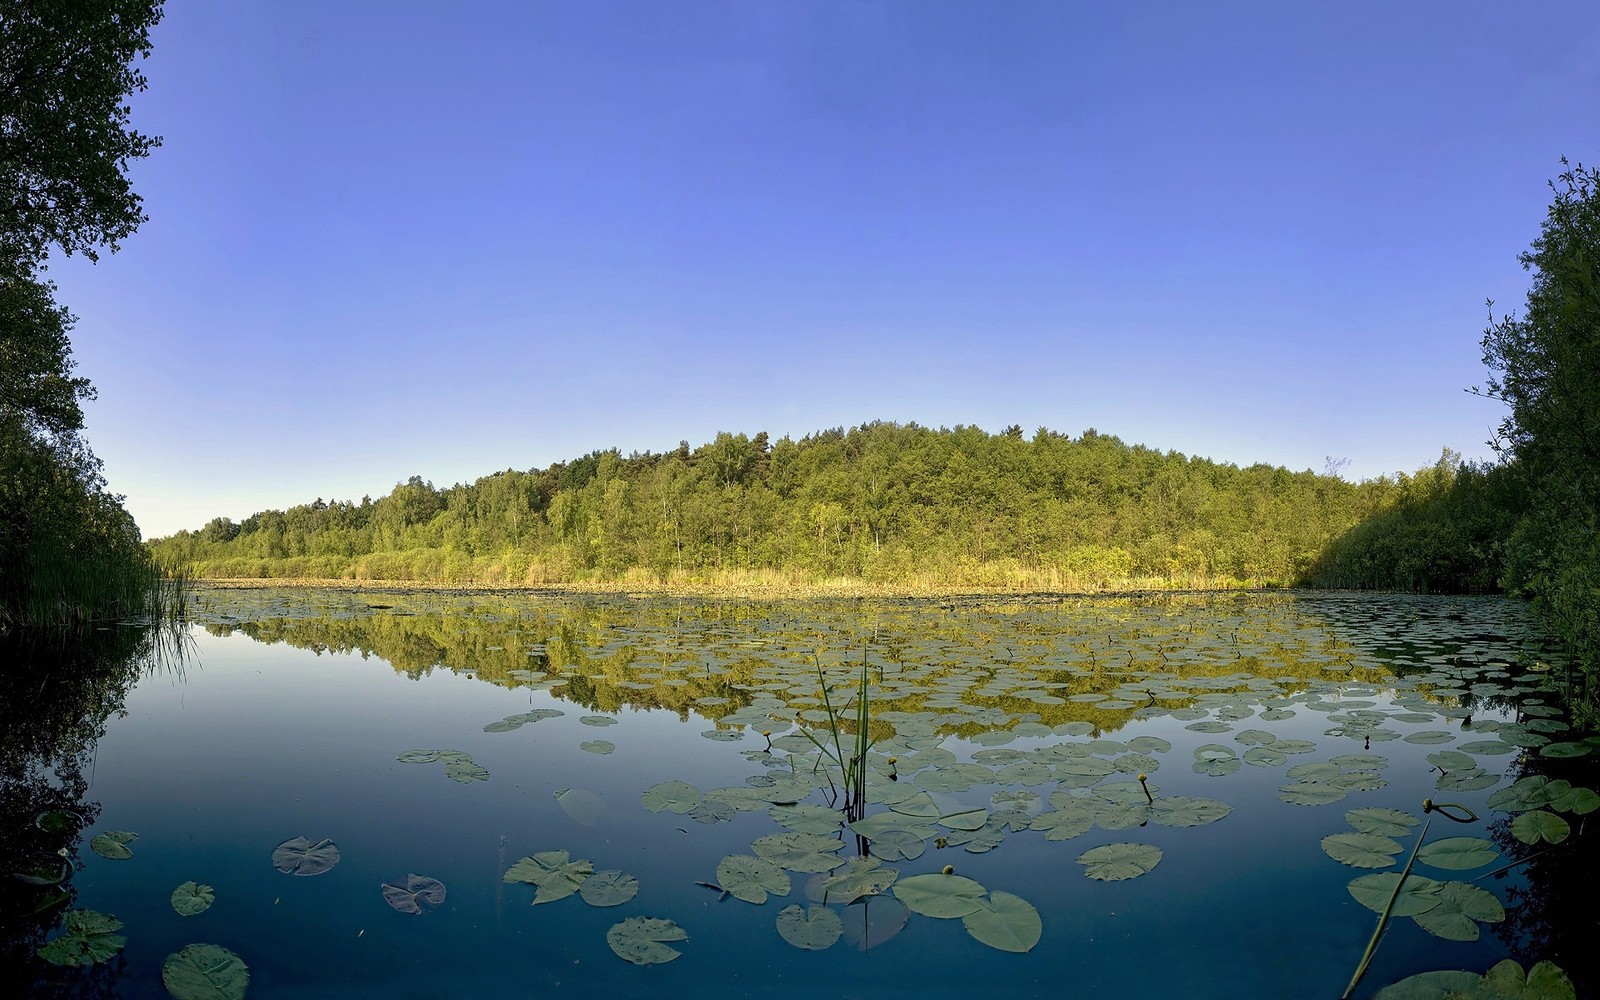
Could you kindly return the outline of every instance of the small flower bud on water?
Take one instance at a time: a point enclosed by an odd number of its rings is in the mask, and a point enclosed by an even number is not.
[[[943,867],[943,874],[950,875],[954,873],[954,869],[953,865],[947,865]]]

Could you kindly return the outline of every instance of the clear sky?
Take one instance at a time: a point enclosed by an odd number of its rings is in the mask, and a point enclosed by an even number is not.
[[[1346,458],[1349,479],[1416,470],[1448,447],[1482,458],[1501,409],[1463,391],[1484,381],[1479,348],[1488,299],[1519,309],[1528,282],[1515,257],[1537,235],[1560,159],[1600,161],[1600,9],[1580,2],[871,2],[503,2],[168,2],[133,118],[166,143],[130,171],[151,219],[115,255],[53,264],[60,299],[80,318],[72,339],[80,371],[99,387],[86,435],[147,537],[316,499],[379,497],[413,473],[442,485],[573,458],[598,448],[663,451],[726,431],[796,435],[874,420],[1113,433],[1127,441],[1237,463],[1323,470],[1325,457]]]

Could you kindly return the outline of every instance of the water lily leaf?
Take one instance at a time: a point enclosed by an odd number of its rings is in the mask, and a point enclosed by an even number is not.
[[[1252,765],[1266,767],[1283,765],[1287,760],[1287,754],[1269,747],[1255,746],[1246,751],[1242,757],[1243,761]]]
[[[1476,941],[1479,936],[1478,921],[1497,922],[1504,920],[1505,912],[1498,898],[1481,888],[1456,881],[1444,883],[1438,894],[1439,904],[1421,913],[1415,914],[1413,918],[1425,930],[1438,937],[1459,941]]]
[[[579,889],[580,898],[589,905],[597,907],[607,907],[620,905],[632,899],[637,894],[639,883],[635,876],[616,870],[607,870],[594,873],[583,881]]]
[[[1413,916],[1438,906],[1443,883],[1413,874],[1407,878],[1391,912],[1396,916]],[[1347,889],[1358,902],[1377,913],[1384,912],[1396,884],[1401,877],[1400,872],[1385,872],[1360,877],[1348,883]]]
[[[893,887],[893,894],[913,911],[926,916],[940,918],[957,918],[975,912],[980,908],[979,900],[987,891],[981,884],[969,878],[954,874],[930,873],[899,880]]]
[[[1469,770],[1442,775],[1436,783],[1436,787],[1443,790],[1458,791],[1473,791],[1493,787],[1501,780],[1501,775],[1485,773],[1480,767]]]
[[[109,960],[125,946],[126,938],[114,932],[123,928],[122,922],[112,915],[90,910],[69,910],[64,917],[64,934],[39,948],[36,954],[50,963],[62,966],[88,966]]]
[[[604,727],[617,724],[619,720],[614,717],[608,716],[595,716],[592,715],[580,717],[580,723],[587,726],[596,727]]]
[[[1057,809],[1032,818],[1029,829],[1044,831],[1047,840],[1058,841],[1076,837],[1088,831],[1095,821],[1095,811],[1086,803],[1064,803]]]
[[[1161,860],[1163,852],[1155,846],[1135,843],[1114,843],[1094,848],[1078,856],[1077,862],[1086,866],[1085,876],[1096,880],[1115,881],[1138,877],[1151,871]]]
[[[243,1000],[249,981],[249,970],[241,958],[227,948],[210,944],[192,944],[167,957],[162,968],[162,981],[175,1000]]]
[[[1483,977],[1475,973],[1459,970],[1440,970],[1412,976],[1390,985],[1379,991],[1373,1000],[1448,1000],[1459,997],[1470,997],[1477,986],[1482,983]]]
[[[122,831],[108,831],[97,835],[90,840],[90,847],[95,853],[110,860],[126,860],[133,858],[133,853],[126,845],[138,837],[137,833]]]
[[[1600,796],[1592,789],[1585,787],[1571,787],[1551,797],[1549,805],[1552,809],[1577,815],[1583,815],[1593,812],[1600,807]]]
[[[1336,786],[1314,782],[1301,782],[1280,787],[1278,797],[1283,801],[1298,805],[1313,806],[1328,804],[1344,798],[1347,794],[1347,790]]]
[[[1497,739],[1477,741],[1461,744],[1458,749],[1468,754],[1481,755],[1497,755],[1510,754],[1517,751],[1518,747]]]
[[[830,837],[800,832],[765,835],[751,843],[756,856],[783,868],[800,872],[826,872],[843,865],[846,860],[835,855],[843,846],[843,841]]]
[[[1451,742],[1456,738],[1452,733],[1445,731],[1428,730],[1411,733],[1405,736],[1404,740],[1409,743],[1420,745],[1439,744]]]
[[[736,808],[728,802],[706,798],[684,815],[703,824],[731,821],[737,812]]]
[[[1521,813],[1512,820],[1510,827],[1512,834],[1520,841],[1527,844],[1535,844],[1542,841],[1554,844],[1565,840],[1570,833],[1570,826],[1565,819],[1553,813],[1543,810],[1536,810]]]
[[[1311,762],[1298,765],[1287,772],[1287,776],[1304,782],[1324,782],[1345,772],[1343,768],[1330,762]]]
[[[501,878],[506,882],[527,882],[537,887],[533,905],[556,901],[574,893],[593,872],[592,863],[587,860],[570,861],[566,849],[539,853],[521,859],[509,868]]]
[[[1157,799],[1148,805],[1149,819],[1157,824],[1174,827],[1190,827],[1208,824],[1222,819],[1231,812],[1231,806],[1214,799],[1190,796],[1170,796]]]
[[[1395,863],[1395,856],[1403,849],[1401,844],[1387,837],[1369,833],[1356,832],[1335,834],[1323,838],[1321,842],[1322,849],[1333,859],[1347,865],[1360,868],[1386,868]]]
[[[612,951],[621,958],[636,965],[662,964],[676,959],[681,953],[662,942],[688,940],[688,934],[670,919],[649,917],[631,917],[610,927],[606,936],[607,942]]]
[[[825,835],[837,832],[843,821],[841,811],[816,804],[798,804],[796,805],[775,805],[769,811],[769,816],[776,822],[790,830],[821,835]]]
[[[1518,780],[1510,786],[1498,790],[1488,797],[1489,808],[1510,812],[1519,812],[1546,806],[1559,794],[1572,786],[1562,783],[1567,787],[1553,791],[1549,779],[1541,775],[1532,775]]]
[[[988,900],[977,900],[980,908],[962,917],[963,925],[974,938],[990,947],[1009,952],[1024,953],[1032,949],[1039,941],[1042,933],[1042,923],[1038,911],[1023,898],[1001,891],[992,891]]]
[[[1501,856],[1491,842],[1485,839],[1469,837],[1455,837],[1436,840],[1422,846],[1417,854],[1418,860],[1433,868],[1452,870],[1468,870],[1490,864]]]
[[[191,916],[199,914],[209,908],[214,900],[214,890],[212,886],[199,884],[191,880],[180,885],[171,893],[170,902],[174,910],[181,916]]]
[[[402,752],[397,758],[398,761],[408,763],[429,763],[438,761],[440,757],[440,751],[431,749],[413,749]]]
[[[615,744],[607,740],[593,740],[580,743],[580,749],[592,753],[599,755],[606,755],[612,753],[615,749]]]
[[[816,875],[806,886],[807,899],[819,903],[852,903],[865,896],[881,894],[893,885],[900,873],[897,869],[884,867],[880,858],[847,858],[847,867],[829,873]]]
[[[721,888],[739,899],[755,904],[764,904],[769,892],[778,895],[787,895],[791,888],[790,878],[784,870],[771,862],[747,855],[732,855],[722,859],[716,870],[717,881]]]
[[[843,933],[843,925],[839,916],[825,906],[813,905],[806,907],[794,903],[780,911],[776,923],[779,934],[787,942],[795,947],[807,950],[822,950],[832,946]]]
[[[664,809],[679,814],[686,813],[700,803],[703,794],[696,787],[680,780],[670,780],[653,786],[645,791],[642,796],[643,805],[652,812],[659,812]]]
[[[331,869],[340,859],[340,853],[334,841],[323,839],[314,843],[302,836],[284,842],[275,848],[271,857],[272,865],[281,872],[298,876],[312,876],[322,874]]]
[[[894,831],[911,833],[921,838],[930,838],[937,835],[936,829],[932,823],[926,820],[892,811],[887,811],[868,816],[849,825],[850,829],[858,835],[874,840],[887,833]]]
[[[480,766],[469,756],[463,753],[453,758],[444,758],[444,774],[452,780],[465,784],[469,784],[478,781],[487,781],[490,776],[488,770]]]
[[[1539,962],[1524,974],[1521,966],[1513,960],[1507,959],[1493,966],[1483,978],[1483,985],[1491,1000],[1498,1000],[1502,997],[1512,1000],[1574,1000],[1576,993],[1573,985],[1564,972],[1552,963],[1544,961]]]
[[[430,908],[441,904],[446,896],[446,888],[441,882],[430,877],[408,874],[405,879],[382,884],[381,889],[386,903],[392,908],[402,913],[421,914],[425,906]]]
[[[1375,807],[1348,810],[1345,814],[1345,818],[1357,831],[1388,837],[1406,836],[1421,820],[1406,812],[1396,809]]]
[[[1370,791],[1384,787],[1388,784],[1387,780],[1380,775],[1368,772],[1355,772],[1342,774],[1331,778],[1327,782],[1330,786],[1343,789],[1347,791]]]
[[[595,827],[606,812],[605,801],[598,794],[588,790],[567,788],[554,792],[554,797],[565,814],[578,823],[590,827]]]

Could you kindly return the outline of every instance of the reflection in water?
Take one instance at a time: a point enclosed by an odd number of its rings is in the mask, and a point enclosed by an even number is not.
[[[80,869],[81,834],[99,819],[100,806],[86,797],[97,743],[110,719],[120,713],[128,691],[143,676],[156,671],[181,675],[188,642],[181,631],[167,625],[117,627],[78,634],[55,632],[8,637],[0,646],[0,853],[0,967],[28,971],[23,993],[29,996],[113,996],[120,967],[116,961],[87,970],[59,971],[35,959],[34,952],[78,898],[72,875]]]

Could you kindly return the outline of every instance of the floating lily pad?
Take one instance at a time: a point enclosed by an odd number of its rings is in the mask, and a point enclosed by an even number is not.
[[[133,852],[126,845],[138,837],[137,833],[122,831],[108,831],[97,835],[90,840],[90,847],[95,853],[109,860],[126,860],[133,858]]]
[[[798,804],[796,805],[775,805],[769,811],[769,816],[781,825],[791,830],[821,835],[826,835],[837,831],[842,823],[842,816],[839,810],[815,804]]]
[[[1600,808],[1600,796],[1592,789],[1585,787],[1569,787],[1553,794],[1548,804],[1551,808],[1561,812],[1568,812],[1577,815],[1585,815]]]
[[[665,810],[680,814],[686,813],[700,803],[703,794],[696,787],[680,780],[670,780],[653,786],[645,791],[642,796],[643,805],[652,812],[659,812]]]
[[[243,1000],[249,981],[249,970],[241,958],[227,948],[210,944],[191,944],[166,959],[162,968],[162,981],[175,1000]]]
[[[1077,862],[1086,866],[1085,875],[1090,878],[1105,881],[1116,881],[1134,878],[1147,873],[1157,866],[1163,855],[1161,849],[1151,845],[1132,843],[1114,843],[1094,848],[1078,856]]]
[[[1346,820],[1359,831],[1386,837],[1405,836],[1422,821],[1418,818],[1401,810],[1378,807],[1370,807],[1348,810],[1345,814]]]
[[[1485,1000],[1496,1000],[1500,997],[1508,997],[1517,1000],[1573,1000],[1575,993],[1574,986],[1562,970],[1551,962],[1541,961],[1528,970],[1525,976],[1522,967],[1513,960],[1507,959],[1493,966],[1483,978]]]
[[[1513,818],[1510,827],[1512,834],[1520,841],[1527,844],[1535,844],[1540,842],[1559,843],[1567,838],[1570,833],[1570,826],[1564,818],[1545,810],[1535,810],[1521,813]]]
[[[1395,863],[1395,858],[1403,849],[1401,844],[1387,837],[1369,833],[1356,832],[1335,834],[1323,838],[1321,842],[1322,849],[1333,859],[1347,865],[1360,868],[1386,868]]]
[[[211,906],[214,900],[214,888],[209,885],[198,884],[191,880],[180,885],[171,893],[170,902],[174,910],[181,916],[192,916],[203,912]]]
[[[1475,996],[1474,989],[1483,982],[1483,977],[1475,973],[1459,970],[1439,970],[1408,977],[1382,989],[1375,995],[1374,1000],[1446,1000],[1450,998],[1469,998]]]
[[[1405,879],[1403,887],[1395,901],[1392,914],[1396,916],[1414,916],[1438,905],[1442,883],[1413,873]],[[1351,895],[1364,906],[1380,914],[1385,910],[1401,876],[1400,872],[1385,872],[1360,877],[1348,883],[1347,888]]]
[[[844,864],[846,860],[836,854],[843,846],[843,842],[831,837],[800,832],[779,833],[756,838],[751,847],[757,856],[780,867],[794,871],[815,873],[830,871]]]
[[[722,859],[716,870],[717,884],[736,898],[755,904],[761,904],[765,902],[769,893],[786,896],[791,890],[791,882],[787,873],[775,864],[750,855],[732,855]]]
[[[587,860],[571,861],[566,850],[538,853],[521,859],[505,872],[501,879],[506,882],[525,882],[537,886],[534,905],[552,902],[572,895],[593,872],[592,863]]]
[[[688,940],[688,934],[670,919],[649,917],[631,917],[612,926],[607,932],[606,939],[611,950],[622,959],[637,965],[662,964],[676,959],[681,953],[663,942]]]
[[[1438,894],[1438,904],[1412,917],[1425,930],[1438,937],[1459,941],[1476,941],[1479,936],[1478,922],[1498,922],[1504,920],[1505,914],[1502,904],[1494,895],[1481,888],[1456,881],[1444,883]]]
[[[893,885],[900,873],[897,869],[885,867],[879,858],[847,858],[847,865],[828,873],[815,875],[806,885],[806,895],[809,900],[820,903],[851,903],[861,898],[882,893]]]
[[[612,753],[615,749],[615,744],[607,740],[593,740],[580,743],[580,749],[593,754],[602,755],[606,755]]]
[[[616,870],[607,870],[594,873],[582,882],[579,891],[580,898],[587,904],[597,907],[607,907],[620,905],[629,901],[637,894],[639,883],[635,876]]]
[[[1057,809],[1032,818],[1029,829],[1044,832],[1047,840],[1058,841],[1076,837],[1088,831],[1095,821],[1095,810],[1086,803],[1069,803],[1064,803]]]
[[[1280,787],[1278,797],[1283,801],[1297,805],[1313,806],[1329,804],[1344,798],[1347,794],[1347,790],[1333,785],[1316,782],[1301,782]]]
[[[1030,951],[1039,941],[1042,933],[1042,922],[1038,911],[1029,903],[1020,897],[1001,891],[992,891],[988,899],[978,899],[978,909],[961,917],[963,925],[976,940],[999,950],[1018,953]]]
[[[1214,799],[1191,796],[1169,796],[1160,798],[1148,805],[1149,819],[1157,824],[1174,827],[1191,827],[1213,823],[1227,816],[1231,811],[1231,806]]]
[[[284,842],[275,848],[271,857],[272,864],[281,872],[298,876],[314,876],[327,872],[340,860],[340,853],[335,843],[327,838],[314,843],[302,836]]]
[[[825,906],[815,905],[804,907],[794,903],[779,912],[776,923],[779,934],[787,942],[795,947],[807,950],[822,950],[832,946],[843,933],[843,925],[839,916]]]
[[[396,757],[398,761],[406,763],[431,763],[439,760],[441,751],[433,749],[411,749],[403,752]]]
[[[392,908],[402,913],[421,914],[425,907],[431,908],[442,903],[446,896],[446,888],[441,882],[430,877],[408,874],[405,879],[382,884],[381,889],[386,903]]]
[[[899,880],[893,887],[893,894],[913,911],[926,916],[940,918],[953,918],[965,916],[980,909],[979,899],[988,891],[979,883],[960,874],[930,873]]]
[[[1501,856],[1491,842],[1482,838],[1464,837],[1455,837],[1436,840],[1423,845],[1417,853],[1418,860],[1433,868],[1451,870],[1468,870],[1490,864]]]
[[[112,915],[90,910],[69,910],[64,917],[64,934],[39,948],[36,954],[50,963],[62,966],[88,966],[109,960],[125,946],[126,938],[115,933],[123,927],[122,922]]]
[[[584,725],[594,727],[604,727],[617,724],[619,720],[611,716],[595,716],[591,715],[581,717],[579,721]]]

